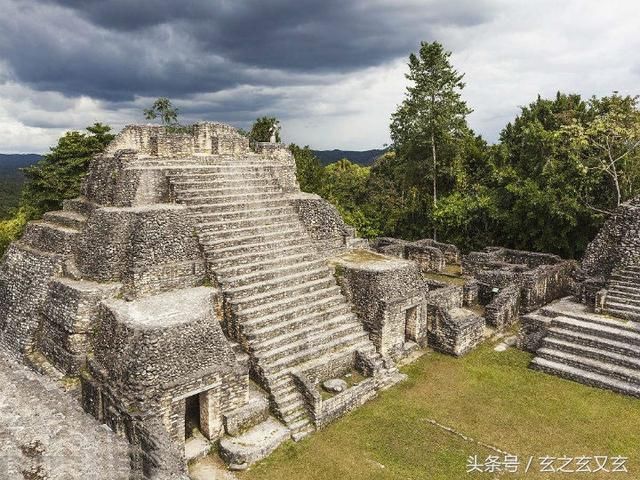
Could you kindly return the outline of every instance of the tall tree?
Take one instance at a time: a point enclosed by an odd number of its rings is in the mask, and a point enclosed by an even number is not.
[[[445,160],[452,162],[456,155],[457,144],[468,132],[466,117],[471,111],[461,97],[461,92],[465,85],[463,81],[464,74],[458,73],[450,63],[450,52],[445,51],[442,45],[437,42],[429,43],[423,41],[417,55],[412,53],[409,58],[409,73],[405,76],[410,82],[403,102],[392,116],[391,128],[391,137],[395,148],[399,155],[411,162],[424,163],[419,170],[426,171],[431,180],[432,200],[432,208],[436,209],[438,198],[438,173],[446,164]],[[436,237],[435,225],[432,234]]]
[[[320,188],[322,180],[323,168],[320,161],[309,147],[310,146],[300,147],[295,144],[290,144],[289,148],[295,160],[296,166],[296,174],[301,190],[305,192],[316,193]]]

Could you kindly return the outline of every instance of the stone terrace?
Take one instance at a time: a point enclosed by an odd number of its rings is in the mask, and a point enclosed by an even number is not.
[[[130,478],[128,445],[125,439],[114,436],[112,432],[84,412],[79,402],[49,378],[34,372],[10,359],[0,352],[0,383],[2,390],[0,401],[0,479],[9,480],[24,478],[43,480],[69,480],[95,478],[102,480],[125,480]]]

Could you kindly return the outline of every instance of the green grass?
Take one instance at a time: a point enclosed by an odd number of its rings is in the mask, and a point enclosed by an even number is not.
[[[513,349],[501,353],[493,351],[492,345],[487,345],[460,359],[434,353],[426,354],[415,363],[404,368],[409,377],[407,381],[380,394],[377,398],[321,431],[298,443],[286,443],[265,460],[240,475],[242,480],[334,479],[361,480],[414,479],[418,480],[494,478],[495,474],[466,474],[467,456],[476,455],[482,460],[492,452],[474,442],[467,441],[428,422],[430,418],[474,439],[520,456],[521,460],[534,456],[620,455],[629,457],[627,464],[630,473],[601,474],[597,473],[565,474],[530,473],[525,476],[505,473],[500,478],[547,478],[636,479],[640,477],[640,400],[593,388],[529,370],[530,355]]]

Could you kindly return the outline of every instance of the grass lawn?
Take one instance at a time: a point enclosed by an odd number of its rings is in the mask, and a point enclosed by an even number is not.
[[[493,345],[486,345],[460,359],[431,352],[402,370],[410,376],[407,381],[382,393],[374,400],[299,443],[286,443],[265,460],[238,476],[243,480],[350,480],[407,479],[417,480],[497,478],[496,473],[466,473],[468,457],[475,454],[482,463],[488,455],[500,455],[475,442],[481,442],[518,456],[525,465],[530,455],[536,458],[528,474],[501,473],[500,478],[533,478],[640,479],[640,400],[585,386],[526,369],[531,356],[514,348],[501,353],[493,351]],[[572,456],[621,455],[629,458],[626,464],[629,473],[539,473],[538,458],[542,456]],[[430,423],[430,418],[476,440],[469,441]]]

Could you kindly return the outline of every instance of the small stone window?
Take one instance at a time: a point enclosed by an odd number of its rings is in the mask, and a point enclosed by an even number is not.
[[[409,308],[405,312],[405,341],[410,341],[417,342],[418,315],[418,306],[414,306]]]

